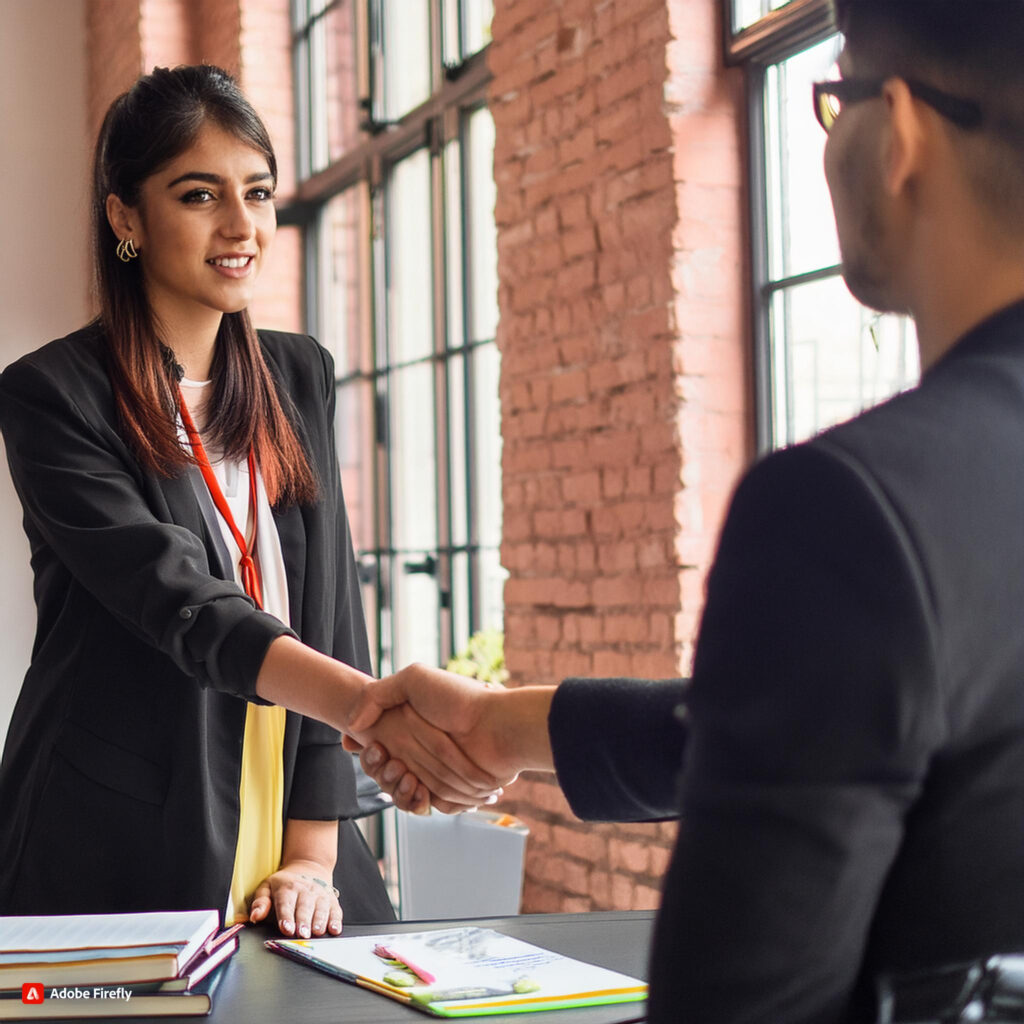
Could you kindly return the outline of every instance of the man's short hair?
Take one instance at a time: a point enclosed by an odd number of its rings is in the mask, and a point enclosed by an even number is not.
[[[834,0],[836,19],[859,75],[912,77],[979,104],[983,119],[981,130],[963,129],[961,147],[976,195],[986,204],[998,203],[1001,218],[1011,217],[1017,229],[1024,228],[1024,0]]]

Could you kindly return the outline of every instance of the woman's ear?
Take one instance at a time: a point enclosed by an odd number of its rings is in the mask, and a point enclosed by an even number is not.
[[[119,240],[133,239],[136,250],[141,251],[142,246],[141,229],[141,222],[136,209],[127,205],[115,194],[109,193],[106,200],[106,213],[108,221],[114,233]]]

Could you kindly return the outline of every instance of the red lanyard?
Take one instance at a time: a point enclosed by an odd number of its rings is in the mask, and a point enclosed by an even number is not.
[[[212,468],[198,432],[179,388],[179,406],[184,426],[192,449],[214,503],[228,526],[241,554],[240,570],[243,589],[255,602],[258,608],[263,607],[259,573],[254,559],[257,540],[258,510],[256,466],[254,452],[251,447],[248,456],[249,480],[249,508],[251,519],[251,540],[248,544],[237,526]]]

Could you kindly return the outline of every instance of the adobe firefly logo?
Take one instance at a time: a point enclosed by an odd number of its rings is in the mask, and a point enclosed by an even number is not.
[[[26,983],[22,985],[22,1002],[25,1004],[42,1004],[44,1001],[44,988],[42,984],[38,983]]]

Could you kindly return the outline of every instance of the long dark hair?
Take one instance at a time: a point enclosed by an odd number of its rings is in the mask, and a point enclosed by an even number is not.
[[[143,465],[165,476],[178,472],[192,459],[179,442],[175,423],[176,367],[161,342],[145,292],[140,258],[124,264],[116,255],[118,240],[106,217],[106,198],[112,193],[128,206],[138,205],[142,182],[193,144],[201,127],[209,121],[262,153],[276,182],[277,164],[267,130],[228,72],[210,65],[155,68],[111,104],[101,128],[95,152],[92,209],[96,282],[117,406],[125,438]],[[317,493],[316,482],[304,450],[282,406],[247,311],[224,314],[216,341],[213,366],[214,385],[207,431],[228,458],[243,459],[253,447],[271,503],[311,501]]]

